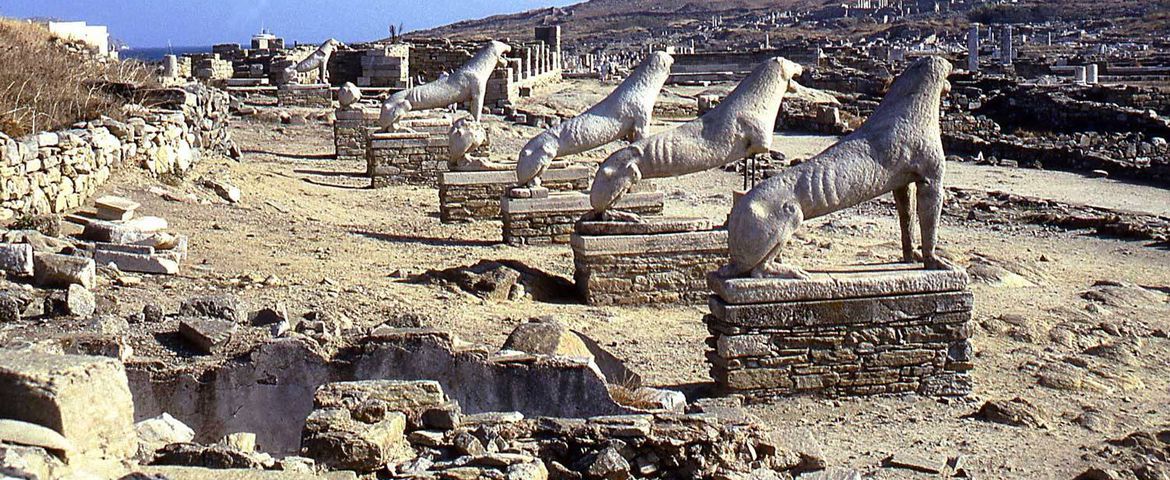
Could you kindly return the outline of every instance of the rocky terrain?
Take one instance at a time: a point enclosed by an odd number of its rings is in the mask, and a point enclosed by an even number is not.
[[[303,314],[342,322],[323,331],[300,330],[332,349],[353,342],[380,325],[437,328],[476,343],[501,346],[510,332],[529,318],[548,315],[594,339],[652,385],[682,391],[693,404],[712,394],[704,352],[703,307],[587,307],[570,297],[552,301],[525,294],[490,300],[460,287],[458,282],[415,282],[428,271],[471,266],[483,260],[503,261],[564,279],[572,278],[572,252],[561,246],[515,248],[501,245],[499,222],[440,225],[435,189],[405,186],[370,190],[361,164],[332,161],[331,132],[313,110],[293,111],[288,125],[266,112],[235,121],[232,133],[244,154],[241,163],[222,157],[204,160],[185,178],[166,182],[130,170],[102,188],[142,203],[139,212],[169,219],[172,231],[190,236],[190,257],[179,275],[142,277],[103,271],[98,278],[95,319],[44,313],[0,323],[0,346],[85,350],[84,338],[124,353],[129,369],[202,371],[239,356],[274,334],[269,327],[240,326],[224,348],[207,355],[179,334],[181,303],[192,298],[229,293],[251,309],[280,304],[292,318]],[[984,478],[1071,478],[1091,468],[1131,472],[1152,471],[1166,466],[1133,449],[1165,448],[1158,435],[1170,422],[1166,378],[1170,323],[1170,252],[1166,247],[1168,193],[1163,189],[1062,173],[952,163],[951,185],[942,234],[944,255],[969,269],[975,283],[975,393],[967,398],[943,401],[909,396],[844,399],[796,398],[747,408],[770,427],[811,437],[827,466],[857,470],[872,478],[927,478],[942,471]],[[898,254],[891,200],[882,199],[810,223],[795,240],[795,258],[807,266],[890,260]],[[657,183],[667,194],[667,214],[702,216],[721,222],[740,179],[734,172],[708,172]],[[495,154],[503,160],[538,130],[489,118]],[[833,137],[781,136],[775,145],[790,158],[808,157],[833,141]],[[225,200],[200,179],[227,179],[242,192],[238,204]],[[581,103],[558,108],[583,108],[591,97],[583,87]],[[1145,443],[1125,439],[1141,432],[1152,432]],[[1086,187],[1104,192],[1096,200],[1083,197]],[[604,157],[603,151],[576,159],[588,163]]]

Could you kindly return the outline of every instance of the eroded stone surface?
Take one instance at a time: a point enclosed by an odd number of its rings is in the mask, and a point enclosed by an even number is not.
[[[110,358],[69,355],[53,355],[28,351],[0,350],[0,417],[20,420],[40,425],[59,432],[76,447],[76,455],[83,458],[110,459],[128,458],[137,452],[137,440],[133,426],[134,406],[128,386],[126,374],[121,362]]]

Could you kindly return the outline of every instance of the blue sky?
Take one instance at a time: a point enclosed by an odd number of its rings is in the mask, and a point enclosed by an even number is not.
[[[388,36],[388,25],[402,23],[408,31],[428,28],[466,19],[473,19],[501,13],[512,13],[538,8],[573,4],[580,0],[220,0],[2,0],[0,4],[0,16],[20,18],[41,17],[86,21],[92,24],[107,25],[112,35],[134,47],[191,46],[203,46],[218,43],[245,43],[263,26],[290,42],[317,43],[331,37],[347,42],[379,39]]]

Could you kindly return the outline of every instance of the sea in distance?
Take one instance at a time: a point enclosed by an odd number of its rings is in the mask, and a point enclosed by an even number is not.
[[[184,47],[162,47],[130,48],[119,51],[120,58],[126,59],[131,58],[140,60],[146,62],[159,62],[168,54],[172,54],[180,56],[185,54],[200,53],[210,53],[212,49],[210,46],[188,46]]]

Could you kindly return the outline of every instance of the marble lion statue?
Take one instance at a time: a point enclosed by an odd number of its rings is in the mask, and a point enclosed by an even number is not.
[[[540,176],[556,158],[585,152],[620,139],[625,139],[631,142],[643,139],[647,136],[655,102],[669,74],[674,61],[670,55],[664,52],[654,52],[607,97],[580,115],[548,129],[531,139],[520,152],[517,165],[517,175],[520,184],[532,187],[540,186]]]
[[[291,79],[295,78],[296,73],[310,71],[315,68],[318,69],[320,82],[323,83],[328,83],[328,62],[334,52],[344,44],[336,40],[331,38],[320,45],[317,50],[301,61],[286,68],[286,78]]]
[[[769,152],[779,109],[785,94],[797,88],[793,78],[804,72],[801,66],[782,57],[774,57],[757,66],[717,107],[700,117],[674,129],[638,141],[613,153],[600,166],[591,187],[590,199],[593,212],[591,216],[597,218],[638,222],[638,216],[627,212],[609,211],[610,207],[635,184],[644,178],[661,178],[684,175],[719,167],[755,155]]]
[[[888,93],[869,119],[857,130],[815,157],[758,184],[735,204],[728,220],[730,263],[719,271],[725,277],[743,276],[793,278],[808,278],[807,272],[781,263],[781,250],[801,222],[856,205],[893,191],[900,227],[904,261],[913,261],[911,201],[909,187],[914,183],[922,238],[922,256],[927,269],[943,268],[934,254],[943,198],[942,185],[945,161],[940,132],[940,104],[942,95],[951,88],[947,79],[952,67],[948,61],[937,57],[928,57],[914,63],[893,82]]]
[[[392,131],[398,128],[398,122],[401,117],[412,111],[442,108],[454,104],[466,102],[468,109],[477,122],[481,119],[485,93],[488,80],[494,68],[504,65],[503,55],[510,51],[511,47],[501,42],[491,41],[480,49],[466,64],[432,82],[395,93],[386,99],[382,104],[379,121],[382,131]]]

